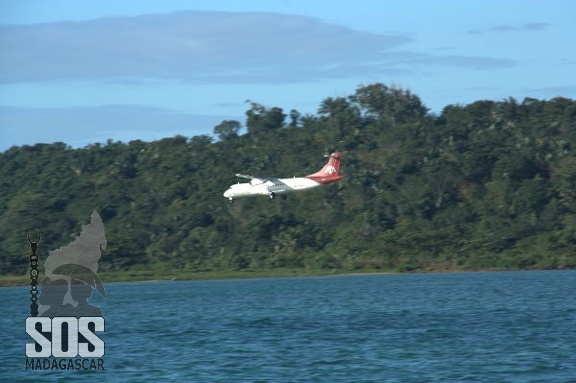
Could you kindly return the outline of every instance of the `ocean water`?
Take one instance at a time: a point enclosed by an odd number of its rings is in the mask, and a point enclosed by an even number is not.
[[[102,307],[107,331],[99,335],[105,342],[104,371],[26,371],[25,343],[32,341],[25,331],[29,293],[26,287],[0,287],[0,300],[3,312],[0,318],[0,382],[379,382],[576,382],[576,271],[533,271],[529,272],[504,272],[349,276],[106,284],[107,298],[92,301]]]

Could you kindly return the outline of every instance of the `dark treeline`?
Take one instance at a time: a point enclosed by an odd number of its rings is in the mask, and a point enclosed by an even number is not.
[[[0,155],[0,273],[25,274],[28,268],[26,232],[38,229],[43,233],[41,257],[74,239],[95,209],[104,221],[108,243],[99,270],[220,270],[291,268],[324,269],[373,269],[405,271],[552,268],[576,268],[576,102],[571,99],[480,101],[467,105],[449,105],[438,115],[430,113],[417,96],[406,90],[375,84],[359,87],[352,96],[324,99],[314,116],[249,102],[244,129],[239,121],[224,121],[213,129],[217,140],[209,136],[175,137],[152,142],[110,142],[73,150],[62,143],[13,147]],[[281,199],[256,198],[239,200],[231,204],[221,195],[239,172],[263,176],[298,176],[316,172],[325,161],[323,155],[335,150],[344,151],[341,182]]]

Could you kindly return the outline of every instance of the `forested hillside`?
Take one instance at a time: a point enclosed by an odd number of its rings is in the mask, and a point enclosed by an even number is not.
[[[467,105],[448,105],[439,115],[431,114],[418,97],[406,90],[374,84],[358,88],[350,97],[325,98],[314,116],[253,103],[247,104],[246,121],[224,121],[213,129],[217,139],[206,136],[168,138],[153,142],[110,142],[73,150],[63,143],[13,147],[0,155],[0,274],[26,274],[29,250],[26,236],[28,230],[41,229],[43,236],[40,257],[74,239],[95,209],[103,217],[109,247],[103,252],[99,270],[221,270],[290,268],[410,271],[547,268],[576,268],[576,102],[571,99],[480,101]],[[325,162],[323,155],[335,150],[343,151],[342,181],[304,193],[289,195],[287,199],[251,198],[230,203],[221,195],[235,180],[235,172],[265,176],[299,176],[314,172]]]

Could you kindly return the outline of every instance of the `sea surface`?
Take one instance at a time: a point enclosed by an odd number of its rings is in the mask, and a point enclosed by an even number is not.
[[[26,369],[25,343],[32,341],[25,331],[25,320],[29,313],[29,292],[27,287],[0,287],[0,382],[384,382],[541,382],[549,383],[576,382],[576,271],[528,271],[522,272],[496,272],[394,275],[352,275],[348,276],[105,284],[107,298],[90,301],[102,308],[106,329],[100,336],[105,342],[104,371],[42,371]]]

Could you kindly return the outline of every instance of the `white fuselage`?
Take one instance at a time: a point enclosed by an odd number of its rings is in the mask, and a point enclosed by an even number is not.
[[[296,177],[292,178],[276,178],[254,179],[250,182],[234,184],[229,189],[224,192],[224,197],[231,199],[245,197],[256,195],[268,195],[273,198],[276,195],[280,195],[302,190],[310,189],[321,185],[322,184],[306,177]]]

